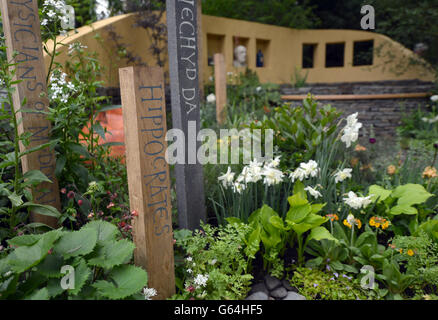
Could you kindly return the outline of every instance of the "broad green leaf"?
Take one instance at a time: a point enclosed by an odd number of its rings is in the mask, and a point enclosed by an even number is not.
[[[106,221],[102,221],[100,220],[98,221],[93,221],[88,223],[83,227],[84,229],[89,228],[94,229],[97,233],[97,243],[101,245],[104,245],[107,241],[116,240],[116,238],[119,233],[119,232],[116,226]]]
[[[49,279],[47,286],[48,293],[50,298],[54,298],[61,294],[65,291],[61,286],[61,280],[56,278]]]
[[[324,239],[329,240],[336,241],[334,242],[339,242],[339,240],[332,236],[332,234],[324,227],[317,227],[313,229],[312,229],[306,241],[309,241],[313,239],[319,241]]]
[[[112,268],[119,265],[129,262],[132,256],[135,246],[132,242],[126,239],[116,241],[107,241],[103,247],[99,246],[96,253],[92,255],[88,262],[89,265],[102,267],[106,269]]]
[[[15,192],[11,194],[8,197],[14,207],[20,207],[23,203],[22,196],[18,195]]]
[[[36,235],[28,235],[18,236],[8,240],[6,241],[12,246],[17,246],[15,247],[26,246],[30,246],[34,244],[39,240],[41,239],[42,235],[34,234]]]
[[[283,221],[280,217],[276,216],[272,216],[270,219],[270,223],[275,227],[281,230],[286,230],[285,226],[284,225]]]
[[[397,187],[392,193],[392,197],[398,198],[397,204],[403,206],[403,205],[410,206],[416,204],[420,204],[426,202],[429,198],[433,196],[433,195],[426,191],[426,190],[422,185],[416,184],[408,184]]]
[[[112,282],[107,281],[103,280],[96,281],[93,285],[98,291],[102,296],[113,300],[122,299],[137,293],[141,291],[147,284],[148,277],[146,271],[138,267],[130,265],[125,265],[113,269],[109,275],[109,278],[111,278]]]
[[[408,205],[396,205],[390,209],[390,214],[395,215],[406,214],[410,215],[414,215],[418,213],[417,209]]]
[[[85,284],[92,274],[91,270],[87,265],[84,259],[81,259],[79,265],[75,267],[74,280],[75,278],[75,285],[74,289],[69,289],[68,292],[71,295],[75,295],[79,294],[79,293]]]
[[[326,203],[322,204],[312,204],[311,207],[311,213],[314,214],[315,214],[321,211],[326,205]]]
[[[56,245],[54,249],[55,252],[61,254],[66,258],[89,254],[95,246],[97,241],[97,231],[92,228],[83,228],[83,229],[65,234],[61,238]]]
[[[26,207],[32,212],[38,214],[52,217],[59,218],[61,215],[58,210],[54,207],[49,205],[46,205],[38,204],[30,202],[27,202],[22,205],[22,207]]]
[[[9,255],[8,259],[8,263],[13,271],[20,273],[25,271],[32,267],[36,266],[38,264],[47,256],[48,252],[61,235],[61,233],[57,230],[56,230],[45,233],[38,242],[31,246],[23,246],[16,249]]]
[[[65,263],[64,264],[64,260],[61,255],[56,255],[52,253],[52,254],[46,256],[46,257],[38,266],[38,272],[49,278],[59,278],[63,275],[60,272],[62,267]]]
[[[52,182],[45,174],[38,170],[32,170],[27,172],[23,175],[23,179],[25,180],[24,186],[28,186],[30,185],[35,186],[43,182],[47,182],[51,183]]]
[[[49,300],[49,293],[47,289],[48,288],[43,288],[39,290],[24,298],[26,300]]]
[[[298,224],[292,224],[291,226],[294,231],[300,236],[304,233],[310,230],[313,226],[310,224],[305,223],[302,223]]]
[[[387,190],[384,188],[380,186],[376,185],[372,185],[369,189],[369,194],[372,195],[370,199],[374,202],[375,201],[378,199],[378,203],[379,203],[385,200],[390,196],[392,192],[391,190]]]
[[[316,214],[310,214],[301,222],[312,225],[312,227],[316,227],[319,226],[327,221],[328,219],[324,217],[320,216]]]

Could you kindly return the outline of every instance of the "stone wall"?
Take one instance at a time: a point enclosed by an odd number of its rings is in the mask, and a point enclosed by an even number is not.
[[[358,119],[364,124],[365,130],[361,130],[363,134],[367,134],[372,124],[376,135],[382,136],[395,134],[395,130],[400,124],[401,118],[404,112],[409,113],[419,108],[426,110],[431,101],[427,98],[411,98],[409,99],[382,99],[360,100],[320,100],[320,104],[330,104],[343,112],[344,116],[357,112],[359,113]],[[355,94],[359,95],[370,94],[420,93],[421,92],[431,92],[434,88],[434,84],[430,82],[412,81],[383,81],[371,83],[367,82],[327,84],[315,84],[297,89],[286,85],[281,87],[282,94],[287,95],[301,95],[309,93],[316,95],[338,95]],[[291,101],[292,105],[299,105],[301,101]]]

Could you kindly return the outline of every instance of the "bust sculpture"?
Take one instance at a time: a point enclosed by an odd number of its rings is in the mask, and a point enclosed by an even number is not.
[[[247,65],[246,61],[247,57],[247,48],[242,45],[240,45],[236,47],[234,51],[234,66],[237,67],[246,67]]]

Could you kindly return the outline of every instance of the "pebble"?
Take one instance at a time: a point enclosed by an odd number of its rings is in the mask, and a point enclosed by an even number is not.
[[[297,292],[297,289],[291,286],[291,285],[288,280],[284,279],[282,281],[282,285],[286,290],[291,291]]]
[[[270,291],[271,291],[281,286],[282,284],[280,280],[276,278],[269,275],[268,274],[265,278],[265,282],[266,288]]]
[[[245,299],[247,300],[268,300],[268,298],[269,298],[267,294],[263,292],[256,292],[250,295],[250,296]]]
[[[271,296],[277,299],[281,299],[285,298],[288,294],[288,292],[284,287],[280,287],[272,291],[271,292]]]
[[[250,293],[261,292],[265,293],[265,294],[269,295],[269,292],[264,283],[258,283],[254,285],[253,285],[251,289]]]
[[[305,300],[307,299],[303,296],[294,292],[288,292],[285,298],[282,299],[285,300]]]

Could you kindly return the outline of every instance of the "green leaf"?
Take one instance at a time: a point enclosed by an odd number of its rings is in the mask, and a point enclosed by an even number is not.
[[[113,300],[125,298],[141,291],[147,284],[148,277],[146,271],[138,267],[130,265],[125,265],[116,268],[112,270],[109,276],[113,282],[102,280],[96,281],[93,285],[98,291],[102,296]]]
[[[75,274],[74,272],[75,285],[74,289],[69,289],[68,292],[71,295],[75,295],[79,294],[79,293],[89,278],[91,277],[92,273],[91,269],[88,267],[84,259],[81,259],[79,265],[75,267]]]
[[[398,198],[397,204],[403,206],[403,205],[407,206],[411,206],[415,204],[420,204],[426,202],[429,198],[433,196],[433,195],[426,191],[426,190],[422,185],[416,184],[407,184],[398,187],[392,192],[392,197]]]
[[[62,267],[64,264],[64,260],[61,255],[49,254],[38,266],[38,272],[49,278],[59,278],[63,275],[60,272]]]
[[[101,245],[104,245],[107,241],[116,240],[116,238],[119,233],[118,228],[114,225],[113,224],[106,221],[102,221],[101,220],[97,221],[93,221],[86,224],[83,228],[84,229],[90,228],[95,230],[97,233],[97,243]]]
[[[89,265],[102,267],[106,269],[109,269],[122,264],[129,262],[132,256],[135,246],[132,242],[126,239],[116,241],[107,241],[103,247],[98,247],[95,254],[94,253],[88,261]]]
[[[48,182],[50,183],[52,182],[45,174],[38,170],[32,170],[27,172],[23,175],[23,179],[25,180],[24,186],[35,186],[39,184],[44,182]]]
[[[57,209],[52,206],[48,205],[37,204],[32,202],[27,202],[22,205],[22,207],[28,207],[31,212],[38,214],[52,217],[59,218],[61,215]]]
[[[8,197],[14,207],[20,207],[23,203],[22,196],[18,195],[15,192],[11,194]]]
[[[378,199],[378,203],[379,203],[385,200],[390,196],[392,192],[391,190],[387,190],[384,188],[380,186],[376,185],[372,185],[369,189],[369,195],[373,194],[372,195],[370,199],[374,202],[375,201]]]
[[[47,289],[48,288],[43,288],[35,292],[24,298],[26,300],[49,300],[49,293]]]
[[[319,241],[324,239],[334,241],[337,243],[339,240],[332,236],[332,234],[324,227],[317,227],[313,229],[312,229],[306,241],[309,241],[313,239]]]
[[[23,246],[16,249],[9,255],[8,259],[8,263],[13,271],[20,273],[25,271],[32,267],[36,266],[38,264],[47,256],[48,252],[61,235],[61,233],[57,230],[56,230],[45,233],[38,242],[31,246]]]
[[[85,255],[89,253],[93,250],[96,245],[97,241],[97,233],[95,229],[89,228],[83,228],[83,229],[69,233],[63,235],[56,245],[54,251],[61,254],[66,258],[78,256]]]
[[[43,235],[34,234],[36,235],[28,235],[18,236],[8,240],[6,241],[12,246],[20,247],[23,246],[30,246],[34,244],[43,237],[41,236]]]
[[[50,298],[54,298],[61,294],[65,291],[61,286],[60,281],[60,279],[53,278],[48,280],[47,287],[48,293]]]
[[[414,215],[418,213],[417,209],[408,205],[396,205],[390,209],[390,214],[395,215],[406,214],[410,215]]]
[[[270,223],[275,227],[281,230],[286,230],[285,226],[284,225],[283,221],[280,217],[276,216],[272,216],[270,219]]]

